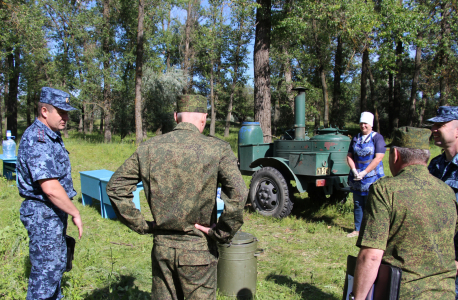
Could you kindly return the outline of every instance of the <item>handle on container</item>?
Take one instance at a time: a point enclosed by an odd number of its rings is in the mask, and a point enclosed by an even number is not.
[[[263,252],[264,254],[264,249],[262,249],[258,248],[254,254],[255,257],[257,257],[261,255]]]

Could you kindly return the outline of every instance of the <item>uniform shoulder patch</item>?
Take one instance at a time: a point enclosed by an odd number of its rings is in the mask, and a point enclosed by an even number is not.
[[[228,144],[230,143],[226,141],[217,137],[212,135],[209,135],[207,136],[218,140],[223,142],[227,144]]]
[[[45,130],[41,129],[37,129],[37,140],[40,142],[46,143],[44,142],[46,142],[45,137]]]

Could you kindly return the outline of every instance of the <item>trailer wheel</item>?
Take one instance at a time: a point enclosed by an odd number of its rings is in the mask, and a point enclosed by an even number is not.
[[[278,218],[283,218],[289,215],[291,212],[293,205],[289,197],[289,192],[288,185],[284,177],[277,169],[270,167],[264,167],[254,173],[252,177],[250,185],[249,198],[253,209],[257,211],[262,215],[266,216],[270,216]]]

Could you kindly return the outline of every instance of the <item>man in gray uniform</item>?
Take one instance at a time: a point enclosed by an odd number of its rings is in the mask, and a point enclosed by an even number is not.
[[[154,244],[152,252],[152,272],[153,278],[152,299],[216,299],[216,288],[217,242],[228,242],[243,224],[243,210],[247,194],[246,186],[238,168],[236,159],[228,143],[213,137],[201,135],[206,123],[207,101],[205,97],[194,95],[185,95],[178,100],[175,118],[178,124],[172,132],[154,137],[140,145],[135,153],[115,172],[107,186],[107,192],[117,216],[128,227],[141,234],[152,233],[154,237]],[[147,200],[155,222],[146,222],[132,201],[133,197],[132,193],[139,181],[143,182]],[[222,187],[222,199],[226,205],[222,214],[216,221],[216,196],[218,184]]]
[[[435,145],[436,145],[444,149],[443,153],[433,158],[428,167],[431,174],[443,181],[454,190],[456,199],[458,202],[458,107],[454,106],[441,106],[437,111],[437,115],[427,121],[434,122],[431,130]],[[458,235],[455,235],[454,239],[455,251],[455,263],[458,270]],[[455,286],[456,300],[458,300],[458,277],[455,282]]]
[[[25,198],[20,209],[20,218],[28,232],[29,238],[29,258],[32,266],[29,281],[27,296],[27,300],[48,299],[61,299],[61,279],[66,267],[67,259],[66,231],[68,214],[72,215],[72,221],[78,228],[80,239],[83,231],[81,218],[78,210],[70,200],[76,195],[72,181],[69,154],[64,145],[60,132],[68,120],[68,111],[75,110],[69,103],[70,95],[59,90],[43,87],[38,105],[38,116],[34,123],[24,131],[18,150],[17,170],[19,194]]]

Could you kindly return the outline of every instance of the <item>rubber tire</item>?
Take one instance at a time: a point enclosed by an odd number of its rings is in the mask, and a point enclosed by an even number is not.
[[[283,175],[276,169],[272,167],[264,167],[254,173],[251,180],[249,194],[249,199],[253,209],[257,211],[264,216],[271,216],[277,218],[285,218],[290,214],[293,207],[293,204],[289,197],[289,192],[288,185]],[[267,197],[266,201],[261,202],[260,196]],[[264,192],[262,195],[259,193]]]

